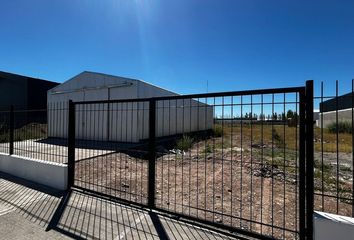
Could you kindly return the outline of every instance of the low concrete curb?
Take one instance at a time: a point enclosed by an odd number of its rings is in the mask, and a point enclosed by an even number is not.
[[[38,160],[14,155],[8,155],[0,153],[0,171],[22,178],[28,180],[38,183],[60,190],[67,190],[67,165],[63,164],[56,163]]]

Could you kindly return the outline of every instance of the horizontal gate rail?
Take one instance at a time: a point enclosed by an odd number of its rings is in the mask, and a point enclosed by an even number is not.
[[[179,99],[198,98],[222,97],[231,96],[244,96],[251,95],[268,94],[272,94],[293,93],[302,91],[306,88],[302,87],[291,87],[289,88],[281,88],[269,89],[249,90],[241,91],[219,92],[214,93],[196,94],[181,95],[171,96],[156,97],[148,98],[144,98],[126,99],[108,100],[86,101],[76,101],[75,104],[88,104],[109,103],[118,103],[141,102],[146,102],[152,100],[158,101],[165,100],[175,100]]]

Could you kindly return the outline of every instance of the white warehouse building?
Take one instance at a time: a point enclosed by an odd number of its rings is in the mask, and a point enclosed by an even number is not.
[[[67,138],[68,126],[68,104],[69,100],[76,102],[130,99],[134,99],[169,96],[177,96],[178,94],[155,86],[140,80],[121,77],[98,73],[85,71],[63,83],[49,90],[47,94],[48,108],[48,137],[63,138]],[[76,138],[86,140],[110,141],[125,142],[138,142],[148,138],[149,132],[149,101],[142,102],[127,102],[79,104],[76,105]],[[161,100],[156,102],[156,137],[162,137],[200,131],[211,129],[213,125],[214,112],[213,107],[204,103],[191,99],[177,99],[172,100]]]

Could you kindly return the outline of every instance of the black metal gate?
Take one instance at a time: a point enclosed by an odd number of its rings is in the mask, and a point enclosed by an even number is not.
[[[300,239],[312,239],[313,187],[313,90],[312,81],[308,81],[305,87],[202,94],[138,99],[80,102],[70,102],[69,117],[69,185],[109,197],[126,201],[228,230],[259,238]]]

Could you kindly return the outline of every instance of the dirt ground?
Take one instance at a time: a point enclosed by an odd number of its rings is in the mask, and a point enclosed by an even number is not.
[[[239,147],[228,148],[207,153],[203,152],[202,143],[192,145],[191,149],[183,154],[168,152],[156,159],[156,207],[215,222],[281,238],[295,239],[297,235],[298,225],[298,195],[297,186],[298,182],[294,174],[285,174],[277,167],[272,168],[251,157],[250,153]],[[77,185],[139,203],[147,203],[148,161],[120,152],[77,162],[75,180]]]
[[[299,201],[298,157],[292,149],[287,149],[274,145],[267,141],[261,144],[256,141],[250,142],[248,138],[240,139],[240,134],[216,138],[212,138],[196,141],[187,150],[182,151],[164,146],[157,146],[159,154],[156,160],[156,206],[159,208],[247,230],[280,238],[292,239],[297,238],[299,213]],[[147,153],[140,149],[136,153],[111,149],[103,150],[84,148],[76,148],[76,159],[75,184],[82,187],[135,202],[147,204],[148,196],[148,162],[145,157]],[[340,175],[338,181],[339,191],[337,191],[337,181],[334,177],[337,170],[336,153],[324,152],[324,172],[320,171],[319,163],[322,159],[322,154],[315,152],[315,209],[347,216],[352,216],[352,202],[343,198],[351,198],[352,186],[351,153],[339,153],[339,163]],[[53,144],[39,141],[28,140],[15,142],[15,154],[46,160],[65,163],[67,150],[64,145]],[[6,150],[8,146],[0,143],[0,147]],[[336,200],[337,195],[343,199]],[[38,154],[38,149],[44,152]],[[333,197],[318,195],[323,194]]]

